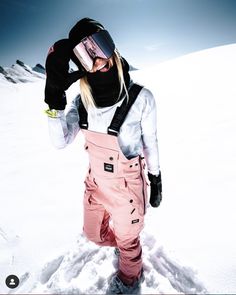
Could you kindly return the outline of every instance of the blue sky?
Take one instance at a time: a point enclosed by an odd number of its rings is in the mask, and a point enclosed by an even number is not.
[[[1,13],[0,24],[0,36],[1,40],[0,53],[0,66],[9,66],[19,59],[32,66],[38,63],[44,64],[48,48],[58,39],[66,38],[71,27],[80,19],[87,16],[98,20],[105,26],[112,36],[120,53],[133,65],[139,68],[199,50],[232,43],[236,43],[236,0],[39,0],[0,0],[0,9]]]

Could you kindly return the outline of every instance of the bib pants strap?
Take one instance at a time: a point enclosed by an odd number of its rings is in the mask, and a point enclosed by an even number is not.
[[[86,110],[82,101],[81,96],[80,98],[78,110],[79,116],[79,125],[81,129],[88,129],[88,121],[87,116],[88,118],[87,110]]]
[[[127,99],[127,95],[124,99],[120,107],[117,107],[117,108],[114,115],[112,120],[107,130],[107,133],[111,135],[118,136],[121,127],[129,111],[136,99],[138,95],[143,87],[137,84],[133,84],[128,92],[129,96],[128,101]],[[79,114],[79,124],[81,129],[88,129],[88,115],[83,103],[81,99],[80,98],[80,102],[78,110]]]
[[[120,129],[129,111],[136,99],[138,95],[143,87],[137,84],[133,84],[128,92],[129,96],[128,101],[127,99],[127,95],[126,97],[123,101],[120,107],[117,107],[117,108],[114,115],[110,125],[108,128],[108,132],[107,133],[111,135],[118,136]]]

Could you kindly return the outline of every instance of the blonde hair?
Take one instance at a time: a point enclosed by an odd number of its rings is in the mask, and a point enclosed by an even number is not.
[[[80,92],[82,101],[87,111],[88,109],[88,107],[96,107],[96,104],[93,98],[92,94],[92,90],[87,80],[87,78],[85,75],[84,77],[80,79]],[[118,76],[120,84],[120,90],[119,95],[117,98],[117,102],[122,94],[124,88],[125,92],[128,102],[129,97],[127,88],[124,80],[123,69],[122,64],[123,62],[119,53],[116,48],[113,55],[114,61],[115,62],[118,70]]]

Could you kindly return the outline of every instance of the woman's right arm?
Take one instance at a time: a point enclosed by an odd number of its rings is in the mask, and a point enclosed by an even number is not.
[[[72,103],[72,104],[69,110],[66,115],[64,111],[63,110],[59,111],[56,111],[56,115],[54,116],[48,116],[48,121],[49,135],[52,143],[55,148],[59,149],[64,148],[74,140],[76,136],[80,129],[79,124],[79,116],[78,111],[79,97],[77,97]]]
[[[49,116],[48,120],[49,132],[52,143],[57,148],[63,148],[73,141],[79,130],[79,118],[77,109],[77,105],[79,98],[77,97],[73,103],[67,115],[65,115],[64,110],[66,106],[66,90],[76,81],[85,75],[85,73],[82,69],[69,73],[69,63],[72,52],[71,45],[68,39],[62,39],[54,43],[54,44],[50,49],[45,63],[46,73],[45,94],[44,101],[48,104],[49,108],[46,112]]]

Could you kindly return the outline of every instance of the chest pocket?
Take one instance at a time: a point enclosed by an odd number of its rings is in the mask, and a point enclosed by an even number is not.
[[[100,176],[104,176],[110,178],[116,177],[118,173],[118,166],[119,152],[115,150],[98,146],[98,145],[88,142],[85,146],[85,150],[88,152],[91,170],[94,174],[96,174]]]

